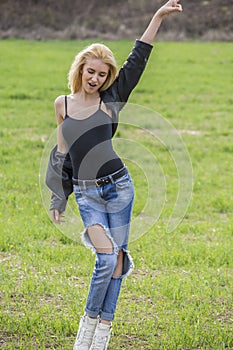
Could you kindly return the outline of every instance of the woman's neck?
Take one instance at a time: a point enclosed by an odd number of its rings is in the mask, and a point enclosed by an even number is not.
[[[99,92],[97,92],[94,94],[89,94],[82,90],[79,91],[75,93],[70,95],[72,99],[79,101],[82,104],[87,104],[89,105],[96,104],[96,102],[98,102],[100,98],[100,96]]]

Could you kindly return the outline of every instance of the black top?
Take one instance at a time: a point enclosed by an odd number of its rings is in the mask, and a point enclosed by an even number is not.
[[[67,114],[67,96],[65,96],[65,119],[63,123],[62,130],[63,136],[66,143],[71,160],[73,172],[73,178],[81,180],[90,180],[106,176],[117,171],[118,170],[123,167],[123,163],[113,149],[112,144],[112,118],[105,112],[101,108],[101,100],[97,111],[84,119],[74,119]]]

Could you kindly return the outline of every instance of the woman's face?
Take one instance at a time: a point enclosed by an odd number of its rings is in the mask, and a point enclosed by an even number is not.
[[[93,94],[97,92],[105,82],[108,76],[109,70],[109,66],[106,64],[100,59],[90,59],[92,58],[88,59],[86,63],[83,67],[82,74],[82,88],[85,92],[89,94]]]

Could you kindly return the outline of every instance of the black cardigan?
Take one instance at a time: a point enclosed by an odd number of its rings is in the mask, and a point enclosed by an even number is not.
[[[107,90],[100,92],[101,99],[107,106],[111,110],[113,123],[112,122],[113,134],[114,135],[117,129],[119,112],[124,106],[128,99],[130,94],[137,84],[145,68],[153,46],[136,39],[136,42],[131,52],[126,61],[120,70],[117,77],[111,86]],[[72,176],[72,167],[69,153],[63,154],[57,151],[57,145],[52,150],[50,156],[46,176],[46,184],[52,192],[51,204],[50,209],[57,209],[60,213],[65,211],[66,204],[69,196],[73,191]]]

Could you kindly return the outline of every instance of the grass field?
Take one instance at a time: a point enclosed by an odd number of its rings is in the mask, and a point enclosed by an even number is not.
[[[165,232],[177,190],[175,168],[169,160],[169,154],[165,147],[152,145],[148,139],[142,140],[148,149],[155,153],[166,180],[167,189],[165,206],[159,219],[146,234],[130,244],[130,250],[135,266],[134,271],[124,282],[113,328],[113,335],[108,349],[156,350],[233,349],[233,305],[232,301],[233,279],[233,196],[232,192],[233,152],[233,68],[233,43],[194,43],[156,43],[147,68],[137,88],[132,94],[130,102],[156,111],[170,122],[181,136],[189,152],[193,168],[194,185],[192,201],[181,224],[171,233]],[[40,42],[13,40],[1,40],[0,45],[1,52],[0,67],[1,168],[0,173],[1,199],[0,238],[1,279],[1,316],[0,345],[2,349],[64,349],[72,349],[80,317],[82,315],[95,256],[88,250],[59,231],[51,222],[42,203],[38,177],[41,159],[45,145],[56,125],[53,109],[53,101],[58,95],[68,93],[66,79],[68,68],[76,52],[89,43],[76,41],[62,42],[56,41]],[[107,43],[116,54],[119,66],[123,63],[133,42],[123,41]],[[134,209],[139,212],[143,205],[142,177],[137,167],[130,165],[138,196]],[[132,129],[118,130],[118,137],[134,138]]]

